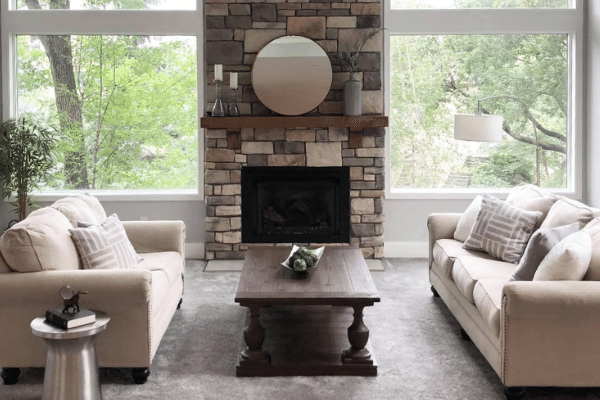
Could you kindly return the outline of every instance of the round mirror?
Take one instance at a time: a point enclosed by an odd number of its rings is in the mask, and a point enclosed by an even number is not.
[[[332,70],[330,61],[326,53],[318,44],[311,40],[300,36],[285,36],[273,40],[260,50],[254,62],[252,70],[252,83],[255,94],[264,105],[273,111],[285,115],[299,115],[310,111],[318,106],[325,98],[330,90],[332,79]]]

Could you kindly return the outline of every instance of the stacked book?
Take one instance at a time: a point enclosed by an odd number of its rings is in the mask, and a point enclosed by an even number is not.
[[[95,322],[96,318],[96,314],[92,311],[87,309],[82,309],[75,313],[63,313],[63,310],[60,306],[46,311],[46,321],[54,325],[64,329],[74,328],[77,327]]]

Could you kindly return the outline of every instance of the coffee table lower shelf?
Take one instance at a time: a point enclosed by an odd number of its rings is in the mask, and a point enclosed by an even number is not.
[[[352,376],[377,376],[377,365],[370,342],[365,346],[371,353],[372,364],[350,364],[342,362],[342,352],[350,347],[347,330],[353,321],[353,307],[327,306],[273,306],[260,308],[260,323],[265,331],[265,340],[261,349],[270,354],[271,363],[246,362],[239,354],[236,366],[236,376],[241,377],[276,376],[316,376],[329,375]],[[241,339],[240,352],[247,347],[243,337]]]

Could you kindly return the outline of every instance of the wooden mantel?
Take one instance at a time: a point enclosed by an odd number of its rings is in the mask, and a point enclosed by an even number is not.
[[[344,116],[261,116],[223,117],[207,117],[201,118],[201,127],[209,129],[227,129],[228,133],[228,148],[237,149],[241,147],[241,128],[275,129],[314,128],[348,128],[349,138],[349,147],[354,148],[361,147],[362,143],[362,133],[364,128],[383,128],[388,126],[389,122],[388,116],[378,115]]]
[[[380,115],[363,115],[359,116],[263,116],[221,117],[206,117],[201,119],[201,127],[211,129],[230,129],[253,128],[273,129],[280,128],[322,128],[327,127],[346,128],[364,128],[371,127],[380,128],[388,126],[388,117]]]

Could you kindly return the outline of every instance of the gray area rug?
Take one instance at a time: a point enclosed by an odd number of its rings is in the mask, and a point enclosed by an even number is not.
[[[378,366],[378,377],[305,377],[235,378],[235,367],[246,310],[233,302],[240,272],[204,272],[205,261],[188,261],[186,272],[186,287],[182,308],[177,311],[161,343],[152,365],[152,372],[146,385],[134,385],[129,369],[100,369],[100,376],[104,400],[131,399],[158,400],[173,399],[254,399],[292,400],[297,399],[439,399],[500,400],[505,398],[500,380],[473,344],[460,338],[459,325],[440,299],[432,297],[427,275],[427,262],[423,259],[386,259],[385,270],[372,273],[383,301],[365,309],[365,322],[370,329],[372,343]],[[44,370],[39,368],[23,369],[18,384],[11,386],[0,385],[0,400],[32,400],[41,398]],[[597,399],[592,389],[539,388],[530,390],[524,399]]]

